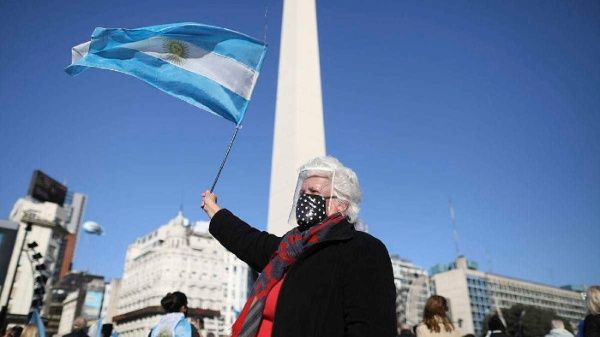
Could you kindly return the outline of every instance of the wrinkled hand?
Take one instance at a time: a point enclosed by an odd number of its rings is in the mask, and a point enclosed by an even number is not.
[[[202,202],[201,207],[206,213],[209,217],[210,218],[212,218],[221,208],[217,203],[217,196],[209,191],[206,191],[202,193]]]

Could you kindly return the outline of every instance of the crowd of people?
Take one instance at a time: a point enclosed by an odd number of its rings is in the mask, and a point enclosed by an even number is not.
[[[360,208],[361,192],[356,174],[333,157],[319,157],[311,160],[300,168],[289,221],[291,229],[282,237],[254,228],[217,203],[217,196],[208,190],[202,194],[202,208],[211,220],[209,231],[222,245],[260,274],[247,301],[232,328],[231,337],[311,337],[316,336],[339,337],[397,337],[396,291],[390,257],[383,243],[369,234],[355,229]],[[426,302],[421,323],[413,327],[402,325],[400,337],[463,337],[451,319],[447,298],[434,294]],[[178,290],[167,295],[160,301],[165,313],[148,333],[148,337],[199,337],[198,328],[187,319],[188,309],[187,296]],[[577,337],[600,337],[600,286],[592,286],[587,291],[586,301],[589,313],[577,328]],[[494,315],[488,319],[487,337],[508,337],[507,327],[502,316]],[[22,328],[13,326],[4,337],[41,337],[35,325],[29,324]],[[559,320],[554,320],[546,337],[573,337]],[[91,337],[85,330],[87,324],[83,318],[75,320],[73,332],[63,337]],[[110,337],[112,328],[102,326],[102,337]]]
[[[44,336],[39,336],[38,329],[36,325],[34,324],[26,324],[25,326],[21,326],[17,325],[11,327],[7,329],[3,337],[46,337]]]
[[[399,337],[461,337],[461,335],[450,319],[449,314],[449,309],[445,298],[437,295],[433,295],[426,301],[422,322],[412,327],[405,324],[401,326]],[[577,337],[600,337],[600,286],[590,286],[586,293],[586,304],[588,313],[583,321],[582,319],[576,329]],[[487,332],[485,337],[509,337],[506,323],[500,314],[496,313],[487,318]],[[548,332],[544,337],[574,337],[573,333],[566,329],[563,320],[559,319],[554,319],[549,322]],[[472,333],[462,336],[463,337],[475,337]],[[521,333],[521,337],[526,337]]]
[[[90,332],[92,329],[88,328],[88,321],[83,317],[79,317],[74,320],[72,327],[72,331],[61,337],[111,337],[113,333],[113,324],[104,324],[99,327],[100,330],[98,334]],[[2,337],[46,337],[44,333],[40,331],[37,324],[29,323],[23,326],[18,325],[10,326]]]

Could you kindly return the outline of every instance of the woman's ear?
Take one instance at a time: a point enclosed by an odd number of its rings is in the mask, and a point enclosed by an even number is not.
[[[347,201],[337,199],[336,202],[337,211],[343,213],[347,210],[349,205]]]

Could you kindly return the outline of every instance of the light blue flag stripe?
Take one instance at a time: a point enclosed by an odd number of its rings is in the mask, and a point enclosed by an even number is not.
[[[91,67],[112,70],[134,76],[167,93],[238,124],[242,122],[266,52],[266,45],[240,33],[221,28],[197,24],[184,23],[178,24],[154,26],[135,29],[112,29],[96,28],[88,49],[85,45],[75,46],[76,56],[72,64],[64,70],[74,76]],[[168,48],[162,45],[170,41],[181,41],[189,55],[175,57]]]
[[[153,86],[193,105],[201,108],[239,124],[243,120],[248,101],[215,82],[202,76],[187,71],[156,58],[131,49],[120,49],[102,52],[95,54],[90,54],[78,61],[76,65],[67,68],[67,72],[79,72],[89,67],[112,70],[128,74],[144,81]],[[128,59],[117,63],[112,60],[117,56],[124,56]],[[156,82],[156,74],[159,70],[161,78],[166,79]],[[170,77],[174,80],[166,80]]]
[[[31,324],[35,324],[38,330],[38,337],[46,337],[45,328],[45,327],[39,313],[37,309],[36,309],[31,312],[31,317],[29,323]]]
[[[260,71],[266,48],[263,42],[254,39],[246,35],[223,28],[193,23],[177,23],[179,24],[159,25],[133,29],[111,28],[96,28],[92,35],[92,44],[89,52],[95,52],[119,46],[123,44],[144,40],[156,36],[163,36],[185,41],[196,45],[201,48],[236,60],[255,70]]]
[[[94,323],[95,331],[90,330],[88,333],[91,337],[102,337],[102,330],[103,322],[103,318],[100,318]]]

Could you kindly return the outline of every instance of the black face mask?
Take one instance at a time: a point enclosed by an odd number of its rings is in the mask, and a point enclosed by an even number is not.
[[[302,193],[298,199],[296,210],[296,218],[300,231],[303,231],[322,222],[326,217],[325,198],[319,195],[309,194]]]

